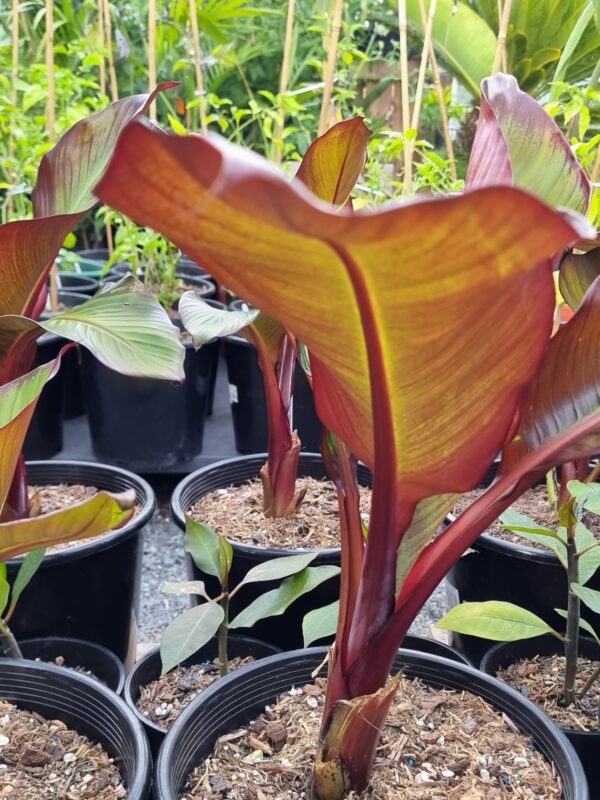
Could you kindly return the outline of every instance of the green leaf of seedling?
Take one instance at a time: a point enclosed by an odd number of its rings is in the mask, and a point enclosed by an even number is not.
[[[16,577],[13,584],[11,602],[7,615],[7,619],[11,619],[18,601],[23,591],[27,586],[37,571],[41,564],[45,555],[46,549],[40,548],[29,552],[24,558],[20,566]],[[6,564],[3,565],[6,570]],[[2,610],[4,612],[5,605]]]
[[[596,641],[600,646],[600,640],[597,635],[592,626],[586,621],[580,617],[579,624],[579,628],[589,633]],[[568,615],[567,611],[562,609],[556,609],[555,607],[554,611],[558,614],[565,619],[567,619]]]
[[[575,480],[570,480],[567,485],[570,494],[577,499],[578,502],[585,507],[585,509],[595,514],[600,515],[600,485],[595,483],[588,484]]]
[[[221,563],[221,549],[219,543],[220,535],[207,525],[195,521],[186,514],[186,532],[184,546],[185,550],[189,553],[199,570],[220,579],[222,574]]]
[[[7,605],[10,592],[10,585],[5,577],[0,577],[0,615],[2,615]]]
[[[600,591],[594,590],[582,585],[581,583],[571,583],[570,587],[572,590],[586,606],[596,613],[600,613]]]
[[[336,632],[339,610],[339,600],[321,608],[312,610],[304,616],[302,624],[304,647],[307,647],[314,642],[324,638],[333,636]]]
[[[540,544],[554,552],[564,566],[566,566],[566,548],[563,539],[560,534],[537,524],[526,516],[514,510],[509,509],[499,516],[502,523],[505,529],[517,532],[525,539],[532,542]]]
[[[231,544],[225,537],[219,536],[219,557],[220,579],[222,586],[227,586],[228,579],[233,557],[233,549]]]
[[[223,608],[215,601],[210,602],[195,606],[185,611],[172,622],[165,630],[161,639],[160,650],[163,675],[192,655],[215,635],[224,618]]]
[[[579,559],[579,584],[586,584],[592,577],[600,566],[600,549],[598,540],[594,534],[581,523],[577,523],[575,534],[575,542],[578,553],[582,553]]]
[[[513,641],[530,638],[549,633],[561,638],[559,634],[540,618],[531,612],[514,604],[502,601],[487,601],[483,602],[463,603],[453,608],[437,623],[438,627],[460,633],[498,641]]]
[[[575,503],[572,497],[559,507],[558,512],[559,522],[562,527],[567,528],[571,525],[576,525],[578,521],[574,511],[574,507]]]
[[[204,597],[207,601],[211,599],[206,592],[204,581],[182,581],[180,582],[164,582],[161,589],[164,593],[171,594],[191,594]]]
[[[318,554],[315,550],[307,553],[292,556],[278,557],[262,563],[250,569],[239,585],[240,586],[250,583],[283,579],[300,572],[310,564]]]
[[[514,526],[502,525],[503,529],[519,533],[526,533],[533,534],[537,537],[549,537],[554,539],[564,546],[565,543],[561,536],[551,529],[541,528],[530,528]],[[550,547],[549,543],[547,546]]]
[[[251,627],[258,621],[267,617],[281,615],[296,599],[309,592],[328,579],[340,573],[339,567],[331,565],[324,565],[315,567],[307,567],[300,572],[285,579],[278,588],[267,592],[259,597],[237,615],[229,624],[229,628]]]

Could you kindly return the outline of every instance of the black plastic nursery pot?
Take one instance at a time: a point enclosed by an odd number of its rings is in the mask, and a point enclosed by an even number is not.
[[[125,681],[125,672],[123,664],[117,656],[110,650],[98,644],[84,640],[65,637],[40,637],[20,641],[19,646],[24,659],[35,660],[45,663],[54,663],[56,659],[62,659],[60,666],[76,670],[81,669],[89,672],[109,689],[117,694],[122,694]]]
[[[209,755],[216,739],[243,726],[253,719],[280,695],[292,687],[311,682],[311,674],[326,656],[326,647],[282,653],[241,669],[208,688],[186,708],[170,729],[157,759],[153,792],[155,800],[178,800],[188,774]],[[538,709],[521,695],[498,681],[470,667],[433,655],[401,650],[394,664],[394,671],[403,668],[408,677],[418,677],[434,687],[470,691],[480,696],[500,712],[506,713],[522,732],[531,737],[544,756],[554,763],[563,785],[563,800],[588,800],[589,796],[582,766],[570,743],[557,727]]]
[[[239,485],[250,479],[256,478],[267,457],[265,453],[253,456],[243,456],[218,462],[193,472],[177,485],[170,500],[173,520],[185,532],[185,512],[200,498],[212,491],[234,485]],[[302,619],[308,611],[320,608],[333,602],[339,598],[339,579],[335,577],[326,581],[309,593],[296,600],[283,614],[259,621],[251,630],[251,635],[283,650],[302,646]],[[238,543],[232,540],[233,560],[230,575],[230,587],[237,585],[251,568],[273,558],[292,555],[305,551],[270,548]],[[263,593],[277,587],[280,582],[262,582],[245,585],[230,603],[230,615],[231,619],[249,603]],[[301,453],[299,465],[299,475],[322,479],[326,479],[326,472],[320,455],[313,453]],[[191,577],[204,581],[211,596],[218,594],[218,585],[214,578],[199,571],[188,556],[188,568]],[[340,566],[340,549],[326,549],[319,552],[310,566],[329,564]],[[363,485],[371,485],[371,474],[365,466],[359,465],[359,482]]]
[[[422,653],[438,656],[444,658],[469,666],[473,666],[467,656],[459,652],[452,647],[444,643],[429,637],[412,634],[408,634],[403,638],[402,647],[403,650],[413,650]]]
[[[448,607],[451,608],[462,602],[478,602],[488,600],[500,600],[514,603],[526,608],[551,623],[557,618],[554,608],[563,608],[567,594],[566,572],[552,552],[503,540],[488,534],[482,534],[473,546],[474,552],[463,556],[446,575],[446,592]],[[452,645],[467,654],[474,664],[478,664],[490,643],[480,638],[452,633]],[[591,588],[600,590],[600,570],[588,581]],[[600,616],[588,611],[589,621],[595,629],[600,623]],[[491,470],[486,479],[485,484],[491,481],[495,470]]]
[[[99,288],[99,282],[97,279],[81,274],[70,272],[58,271],[59,282],[62,290],[70,292],[74,292],[87,295],[89,297],[93,296]]]
[[[136,704],[140,697],[141,689],[160,677],[162,669],[159,646],[149,651],[137,661],[127,674],[123,695],[125,701],[145,730],[154,757],[157,755],[167,733],[166,729],[152,722],[139,711]],[[228,652],[229,658],[242,658],[251,657],[257,660],[281,652],[273,646],[248,637],[230,635],[228,639]],[[182,666],[188,667],[203,664],[214,659],[218,656],[218,640],[214,638],[192,656],[182,662]]]
[[[93,260],[102,262],[106,262],[110,259],[110,254],[108,248],[90,248],[86,249],[76,250],[77,255],[85,259]]]
[[[26,459],[43,459],[52,457],[63,448],[63,428],[65,401],[67,396],[72,397],[71,403],[77,403],[77,392],[81,396],[81,389],[77,382],[79,378],[78,361],[78,350],[75,346],[64,355],[59,371],[44,387],[31,420],[25,440],[23,449]],[[37,349],[34,366],[38,366],[56,358],[62,347],[67,344],[67,340],[54,334],[46,333],[37,342]],[[75,292],[59,291],[58,296],[59,302],[69,308],[82,304],[91,298],[87,295]],[[46,318],[47,314],[42,314],[42,318]]]
[[[141,472],[158,472],[162,469],[192,459],[202,451],[206,415],[212,375],[219,352],[219,343],[216,339],[196,351],[190,341],[184,342],[185,348],[184,367],[185,379],[183,383],[125,376],[103,365],[89,352],[82,352],[82,373],[93,451],[98,459]]]
[[[494,645],[485,652],[481,664],[481,670],[487,674],[495,677],[498,670],[509,666],[524,658],[561,654],[565,651],[562,643],[553,636],[549,635],[513,642],[504,642]],[[600,753],[600,722],[597,731],[582,731],[570,729],[562,729],[581,760],[587,779],[591,798],[600,798],[600,773],[598,769],[598,757]],[[579,655],[600,662],[600,648],[594,640],[581,636],[578,643]]]
[[[230,401],[234,431],[235,445],[238,452],[248,454],[263,452],[267,449],[268,429],[265,394],[263,377],[258,361],[256,347],[238,336],[230,336],[225,339],[224,350],[227,367]],[[308,452],[319,452],[322,426],[315,410],[312,391],[301,367],[297,362],[295,373],[295,385],[292,409],[293,428],[297,429],[303,449]],[[231,304],[233,308],[238,301]]]
[[[90,678],[60,667],[26,660],[0,659],[0,696],[21,709],[38,713],[48,720],[58,719],[77,732],[100,744],[119,766],[127,789],[127,800],[147,800],[150,790],[152,763],[148,744],[143,729],[124,701],[98,682]]]
[[[11,627],[18,641],[36,637],[59,636],[83,639],[102,645],[112,651],[127,665],[133,663],[137,639],[137,625],[143,548],[140,533],[153,514],[156,502],[154,492],[148,483],[133,473],[104,464],[72,461],[40,461],[27,463],[29,485],[83,484],[114,492],[134,489],[139,511],[126,525],[99,538],[48,551],[39,569],[21,596]],[[23,558],[14,558],[7,562],[9,583],[14,580]]]

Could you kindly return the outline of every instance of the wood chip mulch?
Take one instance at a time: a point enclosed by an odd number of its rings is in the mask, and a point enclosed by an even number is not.
[[[495,711],[482,699],[467,692],[433,689],[418,680],[401,678],[399,689],[384,728],[369,789],[361,796],[361,800],[500,800],[507,798],[558,800],[562,795],[561,784],[553,765],[547,762],[529,738],[519,733],[509,717]],[[326,681],[318,678],[316,683],[292,689],[246,727],[223,736],[218,740],[211,756],[191,773],[180,800],[297,800],[311,797],[311,773],[325,693]],[[347,800],[359,800],[356,794],[350,793]]]
[[[565,670],[565,659],[561,654],[551,656],[537,656],[531,659],[524,659],[498,672],[497,677],[515,688],[541,707],[562,728],[580,731],[598,731],[600,727],[599,720],[600,696],[600,682],[596,681],[582,699],[578,699],[572,706],[565,707],[561,701]],[[588,659],[579,657],[576,681],[576,691],[580,692],[599,664]]]
[[[77,484],[59,484],[44,486],[29,486],[28,489],[31,508],[30,516],[37,516],[62,510],[92,497],[98,492],[97,487]]]
[[[218,659],[198,665],[179,666],[152,682],[141,688],[140,697],[136,704],[139,711],[153,723],[168,729],[185,707],[200,693],[220,677]],[[229,671],[231,672],[254,661],[252,657],[234,658],[229,661]]]
[[[94,744],[87,738],[70,729],[60,720],[46,720],[37,713],[18,709],[10,703],[0,700],[0,798],[14,800],[118,800],[128,795],[121,774],[114,762],[99,744]]]
[[[296,514],[286,518],[274,519],[265,517],[263,511],[263,491],[260,479],[254,479],[241,485],[216,490],[197,501],[187,512],[194,520],[205,523],[227,538],[241,543],[281,549],[331,549],[340,547],[339,518],[337,495],[331,482],[304,477],[297,481],[297,489],[306,489],[306,495]],[[370,508],[371,489],[360,487],[361,513],[366,524]]]
[[[538,524],[555,531],[559,528],[558,514],[549,501],[545,485],[538,485],[527,491],[511,505],[511,509],[525,515]],[[536,549],[547,550],[543,545],[528,540],[515,532],[503,530],[501,520],[496,520],[488,528],[485,533],[509,542]],[[456,515],[462,512],[475,500],[483,494],[484,489],[476,489],[461,496],[452,511]],[[598,537],[600,537],[600,517],[590,513],[585,513],[583,519],[584,524]]]
[[[62,510],[93,497],[99,491],[96,486],[75,484],[55,484],[57,485],[33,486],[28,486],[28,490],[31,509],[29,517],[33,517]],[[49,552],[55,551],[79,545],[82,541],[75,541],[54,545],[49,548]],[[140,508],[137,504],[134,508],[134,515],[139,513]],[[100,538],[103,534],[84,541],[90,542]]]

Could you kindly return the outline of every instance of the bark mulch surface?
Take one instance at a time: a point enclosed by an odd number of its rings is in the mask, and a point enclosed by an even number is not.
[[[45,486],[28,486],[31,509],[30,517],[36,516],[62,510],[92,497],[99,491],[95,486],[58,484]]]
[[[37,713],[17,709],[14,705],[0,700],[0,798],[14,800],[104,800],[118,800],[128,795],[118,768],[99,744],[93,744],[88,738],[69,729],[61,720],[46,720]]]
[[[60,511],[87,500],[97,494],[99,490],[95,486],[75,484],[58,484],[43,486],[29,486],[28,489],[31,509],[29,517]],[[79,540],[55,545],[49,548],[50,552],[79,545],[83,542]],[[95,541],[105,534],[100,535],[83,541],[87,542]],[[140,509],[137,504],[134,508],[134,515],[138,513]]]
[[[527,491],[511,505],[511,509],[525,515],[538,524],[556,531],[559,526],[558,514],[549,501],[545,485],[538,485]],[[515,532],[503,530],[501,520],[496,520],[489,527],[485,533],[512,543],[536,549],[549,550],[542,545],[526,539]],[[484,489],[476,489],[461,496],[453,510],[455,515],[465,510],[475,500],[483,494]],[[583,521],[587,528],[600,538],[600,517],[591,513],[584,513]]]
[[[198,665],[179,666],[147,685],[141,688],[140,697],[136,704],[139,711],[153,723],[168,729],[182,711],[196,696],[220,677],[218,659]],[[229,661],[229,672],[233,671],[254,661],[250,656],[245,658],[234,658]]]
[[[504,797],[553,800],[562,797],[561,784],[553,766],[547,762],[527,737],[519,733],[509,717],[495,711],[481,699],[469,693],[429,688],[418,680],[401,678],[399,689],[386,722],[378,750],[370,787],[361,800],[500,800]],[[191,772],[180,800],[294,800],[311,797],[311,773],[325,693],[326,681],[318,678],[316,683],[290,690],[249,725],[218,739],[210,758]],[[353,792],[347,800],[359,800]]]
[[[561,701],[565,669],[565,659],[563,655],[537,656],[532,659],[524,659],[497,672],[497,677],[515,688],[538,705],[562,728],[580,731],[599,731],[600,682],[596,680],[584,697],[576,699],[575,703],[568,707],[564,706]],[[576,681],[576,693],[579,694],[589,679],[600,665],[600,663],[579,657]]]
[[[215,490],[197,501],[187,512],[195,520],[207,524],[219,533],[236,542],[280,549],[331,549],[340,547],[339,512],[336,492],[331,482],[304,477],[297,480],[297,489],[306,489],[306,494],[296,514],[286,518],[274,519],[265,517],[263,511],[263,491],[260,479],[254,479],[241,485]],[[361,511],[364,521],[368,522],[371,490],[361,486]]]

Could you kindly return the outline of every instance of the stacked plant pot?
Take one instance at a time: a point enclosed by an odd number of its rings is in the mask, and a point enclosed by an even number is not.
[[[184,334],[182,341],[185,347],[184,369],[185,381],[181,383],[145,378],[136,378],[123,375],[105,366],[89,352],[82,353],[82,373],[93,451],[97,458],[139,472],[156,472],[174,465],[190,461],[202,451],[205,422],[216,377],[219,353],[219,343],[216,339],[196,351],[189,336]],[[205,280],[186,278],[186,282],[194,281],[195,290],[213,304],[214,285]]]
[[[70,410],[70,416],[75,416],[75,409],[81,407],[82,395],[79,371],[79,348],[75,347],[70,349],[64,356],[58,374],[44,387],[31,421],[24,445],[25,458],[36,459],[50,458],[61,450],[63,445],[63,426],[66,405]],[[55,334],[45,333],[38,341],[34,367],[56,358],[62,347],[67,344],[67,340]],[[68,309],[84,303],[90,299],[90,295],[63,290],[58,293],[59,303]]]

